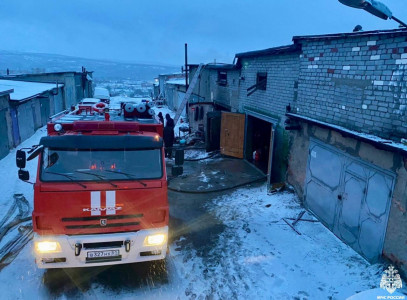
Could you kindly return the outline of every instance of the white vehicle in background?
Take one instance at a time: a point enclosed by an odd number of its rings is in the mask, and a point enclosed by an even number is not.
[[[105,109],[109,107],[109,104],[106,102],[102,102],[102,100],[97,98],[85,98],[81,100],[78,105],[78,108],[83,110],[86,111],[92,111],[96,112],[101,113],[105,111]]]
[[[91,106],[97,103],[101,102],[101,100],[97,98],[83,98],[80,102],[79,104],[82,105],[91,105]]]
[[[101,101],[109,104],[110,102],[110,94],[108,90],[109,89],[99,87],[95,87],[94,95],[93,98],[101,99],[99,100]]]

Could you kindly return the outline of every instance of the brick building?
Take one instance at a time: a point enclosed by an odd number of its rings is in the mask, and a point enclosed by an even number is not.
[[[284,181],[287,168],[289,145],[289,135],[284,128],[286,107],[297,98],[297,85],[298,81],[300,48],[296,45],[290,45],[262,50],[236,54],[237,64],[240,70],[239,99],[239,112],[244,113],[246,117],[246,129],[244,149],[244,157],[250,161],[254,161],[253,152],[260,152],[257,164],[264,172],[269,174],[269,181],[274,182]]]
[[[286,114],[298,130],[292,131],[288,173],[286,178],[294,187],[306,206],[331,230],[341,239],[370,261],[375,262],[383,255],[393,261],[405,272],[407,271],[407,253],[404,246],[407,241],[407,148],[400,140],[406,137],[406,100],[407,30],[390,30],[314,36],[293,37],[294,43],[302,46],[299,62],[298,93],[291,105],[291,111]]]

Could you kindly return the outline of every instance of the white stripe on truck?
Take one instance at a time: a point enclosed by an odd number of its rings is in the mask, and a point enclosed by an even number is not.
[[[91,192],[91,215],[101,215],[101,210],[100,212],[101,204],[101,193],[100,191],[98,192]]]
[[[106,215],[112,215],[116,214],[116,195],[115,191],[106,191]]]

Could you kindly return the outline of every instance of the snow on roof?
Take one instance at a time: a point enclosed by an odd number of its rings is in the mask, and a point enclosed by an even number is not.
[[[106,99],[104,98],[108,99],[110,98],[110,94],[108,90],[108,89],[100,87],[95,87],[94,98],[101,98]]]
[[[168,84],[183,85],[185,85],[185,78],[181,79],[175,79],[169,80],[164,83]]]
[[[0,96],[6,95],[11,93],[15,91],[14,90],[6,87],[1,87],[0,85]]]
[[[5,90],[9,90],[13,89],[15,91],[10,94],[10,100],[16,101],[20,101],[34,97],[48,91],[50,91],[56,88],[56,84],[34,82],[18,81],[8,80],[0,80],[0,91]],[[63,85],[62,83],[57,86],[62,87]]]
[[[100,101],[100,99],[96,98],[83,98],[80,102],[80,103],[85,104],[90,103],[88,104],[93,103],[99,103]]]

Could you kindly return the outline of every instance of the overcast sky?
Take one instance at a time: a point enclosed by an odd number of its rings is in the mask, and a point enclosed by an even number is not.
[[[364,30],[390,29],[397,28],[398,24],[391,20],[385,21],[371,15],[364,11],[343,6],[336,0],[138,0],[0,0],[0,49],[30,52],[52,53],[90,58],[163,64],[180,66],[184,62],[184,42],[189,44],[189,57],[191,63],[218,61],[231,63],[235,53],[291,44],[292,35],[304,35],[340,32],[349,32],[358,24],[362,25]],[[407,22],[407,0],[381,0],[390,7],[396,17]]]

